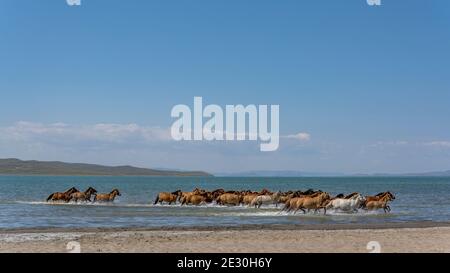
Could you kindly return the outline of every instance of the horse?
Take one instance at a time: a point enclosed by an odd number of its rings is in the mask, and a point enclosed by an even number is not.
[[[395,197],[391,192],[387,191],[388,192],[383,192],[376,194],[378,195],[372,196],[366,196],[366,203],[372,201],[377,201],[381,199],[382,198],[387,195],[393,200],[395,199]]]
[[[298,192],[294,193],[292,198],[288,199],[285,203],[285,205],[282,210],[285,211],[290,211],[295,207],[298,200],[305,197],[315,197],[319,195],[320,193],[318,192],[308,195],[299,194],[300,191],[296,191]]]
[[[197,194],[191,195],[183,199],[181,206],[182,205],[186,204],[199,205],[203,203],[210,203],[213,201],[212,194],[208,192],[207,193]]]
[[[57,192],[50,194],[46,200],[47,202],[51,200],[52,201],[60,201],[69,202],[71,198],[71,194],[75,193],[76,192],[80,192],[74,187],[71,188],[64,192]]]
[[[270,195],[260,195],[256,197],[252,200],[250,205],[255,207],[260,208],[262,204],[276,204],[277,207],[281,196],[281,191],[279,191],[275,193]]]
[[[198,189],[199,188],[195,188],[192,192],[180,192],[182,193],[178,196],[178,200],[181,202],[183,202],[184,199],[192,195],[205,193],[206,191]]]
[[[232,193],[225,193],[217,197],[216,202],[217,204],[222,205],[233,205],[237,206],[241,203],[242,199],[242,198],[240,195]]]
[[[95,195],[94,200],[94,202],[100,201],[101,202],[112,202],[114,201],[116,196],[121,196],[121,195],[118,189],[114,189],[108,194],[99,194]]]
[[[213,200],[214,199],[215,199],[222,194],[226,193],[225,192],[225,190],[223,189],[217,189],[211,192]]]
[[[170,206],[172,203],[176,203],[176,202],[181,195],[181,190],[177,190],[177,191],[171,193],[167,192],[160,192],[157,196],[154,202],[155,206],[158,202],[161,204],[164,202],[168,202]]]
[[[242,203],[245,205],[250,205],[254,199],[258,196],[258,193],[247,193],[249,194],[245,194],[242,198]]]
[[[323,205],[325,201],[329,200],[330,198],[329,194],[325,192],[321,192],[323,193],[319,193],[314,197],[308,196],[302,197],[298,199],[295,205],[295,209],[294,213],[295,213],[299,210],[301,210],[306,214],[305,208],[306,209],[308,209],[308,213],[311,209],[314,209],[314,212],[317,212],[320,208],[324,208],[324,214],[326,214],[326,207]]]
[[[345,211],[357,211],[365,201],[365,199],[362,195],[358,193],[359,194],[354,194],[349,198],[336,198],[331,200],[325,205],[326,209],[334,208],[335,209],[339,209]]]
[[[365,207],[365,209],[370,210],[372,210],[383,209],[385,213],[390,212],[391,210],[390,205],[389,207],[388,202],[394,200],[390,194],[385,194],[378,200],[374,200],[366,202]]]
[[[91,201],[91,195],[98,193],[96,192],[98,191],[91,187],[89,187],[86,191],[82,192],[76,192],[71,194],[70,197],[70,201],[74,200],[72,201],[78,202],[79,200],[87,202],[86,201],[92,202]]]

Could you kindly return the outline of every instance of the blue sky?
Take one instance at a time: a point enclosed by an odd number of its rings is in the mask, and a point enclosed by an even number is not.
[[[450,2],[443,0],[383,0],[380,7],[369,7],[364,0],[340,1],[324,1],[273,0],[117,1],[82,0],[80,7],[70,7],[62,0],[1,0],[0,5],[0,157],[17,157],[25,159],[58,160],[204,170],[215,172],[228,172],[250,170],[297,170],[331,172],[409,172],[450,169],[450,50]],[[178,103],[192,105],[194,96],[202,96],[206,104],[280,104],[280,134],[289,135],[301,132],[311,135],[309,140],[285,139],[276,153],[260,153],[258,143],[174,143],[165,139],[165,130],[171,126],[170,109]]]

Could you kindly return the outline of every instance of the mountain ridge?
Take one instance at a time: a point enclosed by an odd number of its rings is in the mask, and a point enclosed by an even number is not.
[[[128,165],[116,166],[106,166],[97,164],[79,163],[70,163],[57,161],[22,160],[15,158],[9,158],[5,159],[0,159],[0,175],[53,175],[96,176],[201,176],[212,176],[211,174],[201,171],[185,171],[161,170],[145,168],[141,168]]]

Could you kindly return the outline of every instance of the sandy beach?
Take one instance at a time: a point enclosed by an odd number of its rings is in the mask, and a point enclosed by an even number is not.
[[[155,229],[79,229],[67,230],[61,229],[31,230],[6,230],[0,231],[0,252],[67,252],[72,246],[69,242],[79,243],[80,251],[84,253],[117,252],[152,252],[203,253],[214,252],[229,253],[252,252],[277,252],[286,253],[293,252],[334,253],[338,252],[365,253],[369,252],[368,243],[374,241],[379,243],[380,251],[386,253],[409,252],[450,252],[450,228],[447,224],[434,226],[427,224],[416,224],[414,225],[403,225],[363,227],[359,226],[350,227],[332,226],[312,229],[307,227],[267,227],[215,228]]]

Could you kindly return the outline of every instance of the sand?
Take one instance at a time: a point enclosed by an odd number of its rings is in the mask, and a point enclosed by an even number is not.
[[[112,252],[147,252],[206,253],[213,252],[228,253],[251,252],[279,252],[286,253],[290,252],[337,253],[368,253],[368,243],[374,241],[373,246],[382,253],[450,252],[450,226],[444,226],[428,227],[427,224],[417,227],[397,227],[391,228],[386,226],[364,227],[347,227],[331,226],[324,228],[316,227],[312,229],[305,227],[273,227],[221,228],[185,228],[164,230],[158,229],[95,229],[62,230],[56,229],[34,230],[0,230],[0,252],[66,252],[70,249],[78,251],[77,247],[79,243],[79,251],[85,253]]]

